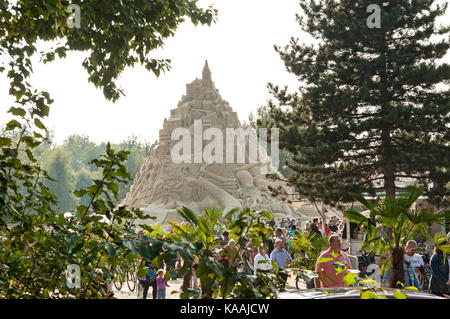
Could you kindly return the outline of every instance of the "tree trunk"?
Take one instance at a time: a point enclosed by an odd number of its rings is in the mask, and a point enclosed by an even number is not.
[[[395,176],[391,165],[389,165],[384,168],[384,187],[386,195],[386,197],[395,198],[396,192],[395,180]]]
[[[191,280],[193,275],[193,271],[192,262],[188,267],[189,273],[187,274],[185,273],[183,277],[183,282],[181,288],[181,294],[182,294],[188,291],[189,288],[191,288]]]
[[[390,124],[389,123],[385,123],[381,131],[381,151],[383,164],[382,165],[383,170],[384,186],[386,197],[395,198],[396,189],[395,188],[395,179],[394,168],[391,162],[390,162],[394,154],[393,153]],[[380,79],[383,86],[381,89],[381,115],[384,121],[390,110],[389,101],[391,101],[392,95],[388,88],[390,82],[391,82],[388,75],[391,68],[386,56],[388,50],[387,39],[383,38],[380,49],[381,49],[384,64],[384,68],[381,69]]]
[[[399,246],[394,246],[391,253],[390,268],[390,287],[393,288],[401,288],[403,287],[399,284],[396,283],[400,282],[404,285],[404,256],[405,252],[403,247]]]
[[[393,155],[392,152],[392,146],[390,136],[390,131],[386,130],[383,130],[381,135],[383,147],[383,160],[388,162],[384,164],[383,170],[384,184],[384,188],[386,195],[386,197],[395,198],[396,192],[395,181],[395,177],[394,170],[392,165],[389,161]]]

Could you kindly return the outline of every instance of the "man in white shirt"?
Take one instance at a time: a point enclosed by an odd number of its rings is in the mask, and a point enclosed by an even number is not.
[[[255,256],[254,261],[254,275],[256,276],[258,270],[267,271],[271,270],[272,266],[271,265],[271,261],[269,256],[263,245],[262,244],[259,248],[259,253]],[[267,261],[265,262],[261,262],[260,264],[260,261]]]

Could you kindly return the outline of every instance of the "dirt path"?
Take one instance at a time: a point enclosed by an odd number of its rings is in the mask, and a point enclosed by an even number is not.
[[[179,293],[182,283],[182,278],[179,278],[175,280],[171,280],[167,283],[171,286],[166,289],[166,299],[179,299]],[[120,292],[114,287],[115,296],[120,299],[137,299],[137,290],[131,293],[125,282]],[[297,291],[295,284],[295,277],[292,276],[288,278],[288,282],[286,288],[286,292],[292,292]],[[150,288],[146,299],[152,298],[152,288]],[[306,288],[305,282],[301,281],[301,287],[302,289]]]

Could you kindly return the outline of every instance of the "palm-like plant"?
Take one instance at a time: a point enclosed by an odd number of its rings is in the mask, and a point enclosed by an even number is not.
[[[313,287],[313,278],[319,277],[315,273],[315,264],[322,251],[328,247],[328,241],[324,235],[311,232],[296,232],[294,235],[294,239],[289,250],[295,254],[295,258],[290,266],[298,276],[307,282],[307,287]]]
[[[404,272],[403,267],[405,250],[404,246],[407,241],[414,238],[419,234],[426,238],[430,237],[427,231],[427,226],[433,223],[444,224],[446,217],[450,216],[450,211],[443,210],[433,214],[426,209],[418,210],[411,209],[413,205],[423,192],[423,188],[419,188],[414,186],[410,186],[400,192],[396,198],[388,197],[377,200],[373,203],[362,196],[354,193],[350,193],[352,197],[366,207],[370,212],[370,216],[367,218],[360,213],[354,210],[348,210],[344,212],[344,216],[351,221],[359,224],[365,226],[367,230],[367,234],[362,249],[368,249],[371,253],[383,255],[389,254],[388,262],[383,267],[384,271],[389,264],[391,268],[391,288],[400,288],[404,282]]]
[[[196,228],[189,224],[186,225],[169,222],[172,233],[167,235],[167,239],[176,242],[181,242],[183,238],[188,242],[194,243],[198,242],[197,236],[198,232]],[[183,258],[184,263],[180,271],[183,275],[183,282],[181,288],[181,296],[188,294],[188,290],[190,287],[193,274],[193,269],[194,261],[189,261]]]
[[[170,223],[172,233],[166,236],[173,244],[166,246],[167,250],[163,258],[170,258],[166,254],[173,254],[175,248],[185,262],[180,272],[184,274],[183,292],[181,297],[188,297],[192,294],[198,295],[197,291],[189,291],[189,284],[195,263],[195,270],[201,284],[201,298],[229,297],[244,298],[264,298],[277,296],[275,274],[260,274],[256,276],[237,273],[237,264],[233,260],[229,263],[218,263],[218,254],[229,254],[220,248],[220,240],[218,236],[218,226],[223,225],[233,237],[238,239],[237,244],[242,244],[245,237],[249,238],[257,247],[270,236],[272,229],[263,222],[264,218],[272,219],[274,217],[267,212],[256,212],[246,209],[237,213],[237,208],[226,213],[220,208],[205,208],[201,215],[196,214],[184,206],[177,212],[188,224]]]
[[[438,248],[437,249],[441,250],[443,254],[443,258],[446,259],[448,254],[450,254],[450,242],[449,244],[450,239],[450,235],[448,234],[446,235],[440,232],[439,232],[435,234],[434,239],[434,246]]]
[[[214,259],[214,255],[216,251],[217,241],[217,232],[216,228],[224,214],[223,210],[218,208],[205,208],[203,214],[197,216],[193,211],[186,207],[177,210],[178,214],[187,222],[187,225],[183,225],[174,223],[170,223],[170,228],[178,238],[182,238],[198,245],[194,246],[198,249],[192,253],[202,259],[203,259],[204,263],[199,264],[201,268],[199,272],[208,272],[212,269],[217,269],[217,267],[211,267],[207,269],[203,266],[207,263],[215,263]],[[186,294],[189,287],[193,272],[194,262],[185,262],[184,269],[184,273],[182,289],[182,293]],[[202,283],[202,296],[207,298],[212,296],[211,287],[212,286]],[[238,210],[234,210],[227,214],[228,215],[233,214]]]
[[[308,270],[314,271],[315,267],[315,263],[321,253],[328,245],[328,241],[324,235],[311,232],[306,233],[300,232],[296,232],[290,250],[295,253],[296,257],[293,262],[293,265],[297,265]]]

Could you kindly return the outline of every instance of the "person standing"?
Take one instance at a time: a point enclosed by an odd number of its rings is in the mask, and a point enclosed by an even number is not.
[[[314,218],[312,224],[310,226],[309,231],[317,234],[321,234],[321,232],[319,228],[319,220],[318,218]]]
[[[274,239],[270,237],[268,237],[267,240],[267,245],[268,247],[267,252],[270,256],[271,253],[274,249]]]
[[[226,245],[228,254],[229,252],[230,261],[234,263],[237,263],[241,261],[241,259],[239,253],[239,249],[236,245],[236,243],[234,239],[230,239],[227,246]]]
[[[298,226],[294,225],[293,224],[293,228],[288,233],[288,246],[287,244],[288,249],[288,251],[291,247],[293,243],[296,239],[296,234],[301,232],[301,230],[296,227]],[[292,256],[293,258],[293,255]]]
[[[277,239],[275,242],[275,248],[272,252],[270,256],[271,261],[274,261],[277,265],[279,269],[279,274],[281,278],[284,281],[282,290],[283,289],[287,281],[288,275],[284,270],[286,269],[288,265],[292,262],[292,258],[284,248],[283,243],[281,239]]]
[[[157,283],[157,299],[166,299],[166,287],[170,287],[167,283],[164,278],[164,271],[163,269],[159,269],[157,272],[156,285]]]
[[[424,267],[424,262],[422,258],[419,254],[416,253],[417,245],[416,241],[412,240],[410,240],[406,243],[405,250],[405,261],[410,263],[418,277],[420,273],[420,269]]]
[[[270,220],[266,223],[273,229],[274,229],[276,225],[275,221],[273,218],[272,220]]]
[[[346,274],[352,269],[351,262],[349,258],[346,253],[341,250],[341,240],[339,236],[334,234],[329,237],[329,249],[321,254],[317,260],[315,270],[318,274],[320,278],[314,278],[316,288],[321,286],[325,288],[330,287],[344,287],[346,286],[343,279]],[[339,272],[334,268],[333,264],[337,262],[342,263],[346,267],[344,271]]]
[[[150,265],[149,270],[150,271],[146,274],[145,278],[140,278],[140,284],[142,285],[143,289],[143,299],[147,298],[148,291],[151,286],[152,288],[152,295],[153,299],[156,299],[157,295],[157,287],[155,277],[156,277],[156,273],[153,265]]]
[[[255,257],[258,253],[258,248],[254,246],[254,245],[249,239],[245,237],[244,240],[244,246],[245,244],[241,257],[244,262],[245,262],[244,266],[244,270],[246,274],[251,274],[252,270],[250,265],[253,265]]]
[[[262,244],[259,248],[259,253],[255,256],[254,261],[254,275],[256,276],[258,271],[266,271],[264,272],[270,271],[271,268],[272,270],[271,261],[269,255],[268,255],[266,250]]]
[[[338,233],[338,225],[337,227],[336,222],[333,218],[330,222],[329,228],[332,234],[333,233]]]
[[[290,222],[288,229],[289,230],[293,230],[294,228],[295,226],[296,228],[296,220],[293,218]]]
[[[404,286],[407,287],[413,286],[415,287],[420,291],[422,291],[422,289],[415,272],[413,267],[412,267],[411,263],[406,261],[405,258],[406,255],[404,255],[403,263],[404,275]],[[382,282],[382,286],[385,287],[391,287],[390,276],[391,269],[389,268],[387,272],[384,274]]]
[[[280,227],[283,228],[285,227],[285,220],[283,217],[280,222]]]
[[[327,223],[325,223],[325,233],[326,237],[329,237],[331,235],[331,231]]]
[[[298,217],[296,223],[296,228],[299,229],[301,228],[302,222],[300,217]]]
[[[280,239],[282,242],[283,247],[285,247],[286,243],[286,237],[283,235],[282,228],[278,227],[280,228],[276,228],[275,234],[275,238],[277,238],[274,240]]]
[[[433,254],[430,260],[430,266],[432,274],[430,280],[430,287],[431,293],[440,296],[449,295],[450,277],[449,262],[447,258],[444,258],[442,250],[435,247],[434,248]],[[449,244],[450,240],[446,242]]]
[[[229,233],[226,229],[225,231],[223,231],[222,235],[222,239],[225,243],[226,244],[228,243],[230,239],[229,237]]]
[[[308,222],[305,223],[305,228],[304,232],[306,235],[309,231],[310,227],[310,223]]]

